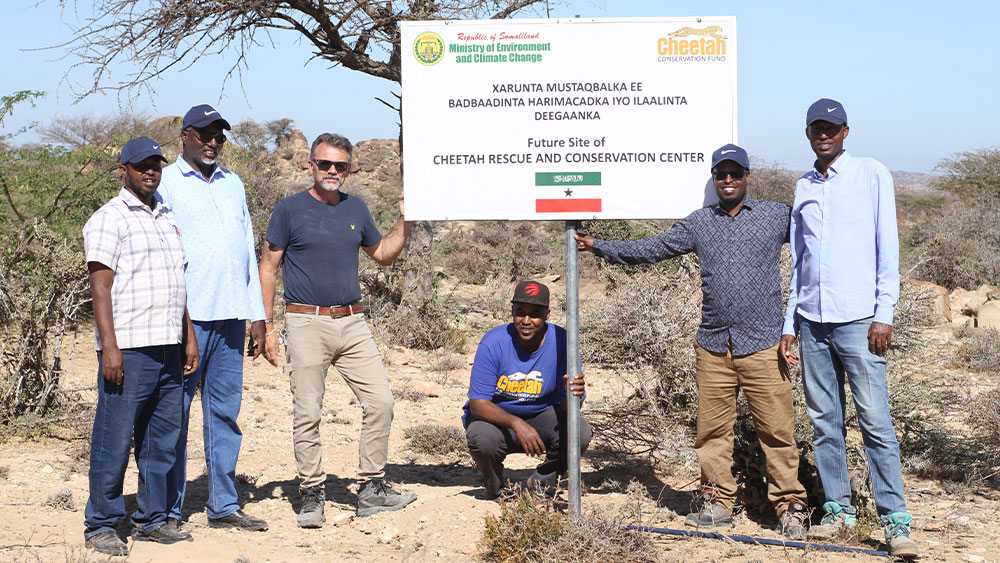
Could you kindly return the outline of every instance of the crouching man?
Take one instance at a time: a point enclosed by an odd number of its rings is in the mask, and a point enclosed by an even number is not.
[[[526,482],[532,492],[553,496],[559,477],[567,472],[567,439],[566,392],[567,380],[566,329],[547,322],[549,314],[549,289],[544,285],[533,280],[517,284],[512,301],[512,323],[497,327],[486,333],[479,345],[471,372],[468,401],[464,407],[463,421],[471,454],[485,481],[485,498],[490,501],[498,497],[504,485],[503,462],[509,453],[521,453],[544,458]],[[580,417],[580,454],[587,449],[592,436],[589,423]],[[584,376],[580,373],[568,386],[576,397],[584,397]]]
[[[185,257],[175,219],[156,191],[160,182],[163,158],[159,145],[147,136],[127,141],[122,151],[120,171],[125,184],[118,195],[93,214],[83,229],[96,327],[96,345],[98,361],[98,400],[93,428],[89,472],[89,498],[85,511],[86,546],[106,555],[127,555],[128,548],[115,532],[116,523],[126,516],[123,485],[132,440],[138,472],[137,509],[130,517],[138,540],[169,544],[193,539],[165,523],[176,496],[167,485],[167,474],[175,461],[175,449],[181,429],[183,400],[182,375],[190,375],[198,369],[199,351],[186,308]]]

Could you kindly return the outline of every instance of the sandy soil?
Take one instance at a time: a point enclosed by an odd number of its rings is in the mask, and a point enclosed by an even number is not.
[[[246,362],[243,411],[240,418],[245,438],[239,465],[239,487],[246,511],[271,523],[268,532],[252,533],[208,528],[204,508],[206,495],[199,402],[192,409],[192,433],[190,439],[188,521],[184,528],[194,536],[194,542],[168,546],[130,542],[132,561],[467,561],[475,559],[485,516],[500,511],[496,503],[484,501],[479,476],[467,456],[433,457],[410,452],[403,436],[405,428],[424,423],[458,426],[467,380],[467,368],[445,373],[429,371],[434,355],[395,349],[386,354],[387,371],[394,389],[409,389],[426,382],[441,395],[416,400],[398,398],[389,449],[388,479],[403,489],[415,491],[419,498],[405,510],[356,519],[353,480],[356,471],[360,410],[345,383],[333,372],[328,379],[322,435],[325,449],[327,525],[318,531],[296,527],[297,483],[291,444],[291,399],[286,377],[264,362]],[[0,476],[0,561],[72,561],[101,560],[83,549],[83,508],[87,499],[87,460],[83,441],[48,438],[33,442],[15,438],[0,444],[0,467],[7,467],[7,477]],[[1000,560],[1000,527],[995,524],[1000,503],[996,493],[967,494],[944,491],[938,483],[907,478],[907,498],[915,518],[915,537],[926,560],[955,561]],[[656,544],[663,561],[880,560],[884,558],[740,544],[717,540],[656,536]],[[645,525],[681,529],[697,474],[681,472],[680,476],[645,475],[642,483],[659,504],[646,507]],[[619,507],[627,501],[624,491],[607,485],[610,475],[597,473],[584,460],[584,507]],[[82,334],[66,385],[83,389],[84,398],[92,400],[96,368],[88,334]],[[730,533],[779,539],[772,522],[755,522],[741,516]],[[612,376],[589,371],[590,395],[594,400],[613,391],[615,382]],[[509,459],[510,477],[524,479],[535,462],[517,454]],[[75,510],[45,506],[43,501],[64,488],[71,491]],[[133,507],[136,478],[132,463],[124,485],[128,504]],[[882,549],[875,541],[868,548]]]

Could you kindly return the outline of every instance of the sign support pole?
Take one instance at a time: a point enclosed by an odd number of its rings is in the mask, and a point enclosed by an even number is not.
[[[571,382],[579,373],[581,363],[579,347],[579,280],[577,244],[574,237],[580,225],[578,221],[566,221],[566,282],[567,316],[566,328],[567,332],[567,373]],[[579,438],[580,434],[580,398],[567,391],[567,426],[568,482],[569,509],[571,518],[575,521],[581,516],[581,482]]]

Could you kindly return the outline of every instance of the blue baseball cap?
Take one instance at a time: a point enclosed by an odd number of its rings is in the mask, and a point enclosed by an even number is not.
[[[140,162],[151,156],[157,156],[164,162],[168,161],[163,155],[159,144],[149,137],[143,136],[127,141],[121,152],[120,159],[120,164],[135,163]]]
[[[847,124],[847,115],[843,105],[834,100],[825,98],[816,101],[808,108],[807,113],[806,122],[807,126],[811,125],[813,122],[822,120],[837,125]]]
[[[746,169],[750,168],[749,158],[747,152],[742,148],[734,144],[726,144],[715,151],[712,156],[711,167],[713,169],[722,162],[728,160],[735,162]]]
[[[219,112],[207,104],[203,104],[192,107],[185,115],[182,124],[182,130],[186,129],[189,127],[202,128],[207,126],[216,121],[221,121],[224,129],[231,130],[229,122],[223,118]]]

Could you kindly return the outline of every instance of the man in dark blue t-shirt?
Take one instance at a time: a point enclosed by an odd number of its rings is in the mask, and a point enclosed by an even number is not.
[[[546,322],[549,315],[549,289],[535,280],[518,283],[512,301],[512,323],[491,329],[481,340],[475,357],[470,379],[469,400],[464,407],[463,421],[471,454],[485,479],[485,499],[496,499],[503,486],[503,461],[510,452],[546,457],[528,479],[529,489],[549,495],[554,492],[558,479],[567,469],[566,379],[566,331],[561,327]],[[580,418],[580,452],[585,452],[593,435],[589,424]],[[569,384],[575,396],[583,397],[585,385],[582,372]]]
[[[323,133],[312,144],[309,167],[315,182],[309,190],[284,198],[275,206],[266,235],[266,243],[259,268],[267,326],[264,355],[276,367],[280,341],[273,324],[273,304],[278,266],[282,265],[286,309],[287,357],[293,401],[293,439],[302,503],[297,525],[314,529],[325,523],[322,454],[319,428],[328,367],[333,365],[349,385],[364,410],[359,447],[359,469],[358,516],[368,516],[384,510],[399,510],[415,499],[415,493],[398,494],[383,481],[394,401],[378,351],[364,317],[358,273],[360,247],[379,264],[389,266],[400,253],[413,223],[404,220],[403,195],[399,201],[400,218],[383,238],[363,200],[339,191],[351,173],[353,145],[343,136]]]

